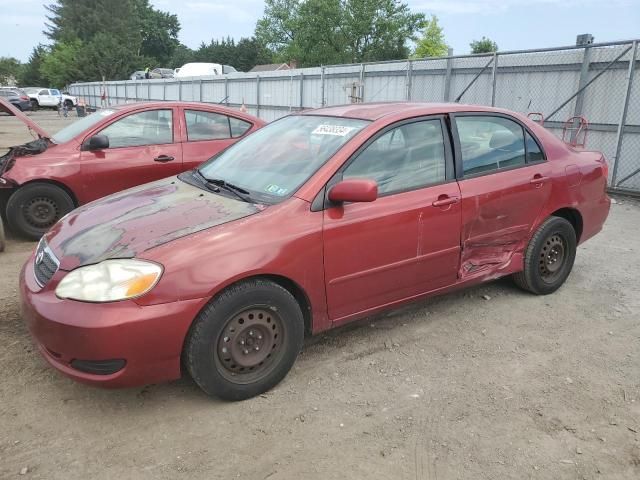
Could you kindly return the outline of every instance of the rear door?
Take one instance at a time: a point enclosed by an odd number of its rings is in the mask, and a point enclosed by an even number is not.
[[[183,109],[184,134],[183,143],[183,162],[185,171],[194,168],[234,143],[252,128],[252,124],[240,119],[215,112],[195,108]]]
[[[176,117],[174,108],[162,108],[134,112],[116,119],[101,130],[92,132],[91,135],[106,135],[109,139],[109,149],[93,151],[81,151],[81,166],[87,198],[94,199],[125,189],[180,173],[182,169],[182,158],[181,145],[174,141]]]
[[[325,277],[329,317],[339,324],[350,316],[405,299],[451,284],[456,281],[460,249],[460,192],[453,176],[453,161],[443,119],[439,117],[427,117],[395,124],[382,131],[361,148],[331,181],[330,185],[344,178],[362,178],[375,180],[379,187],[379,199],[370,203],[359,203],[330,206],[325,209],[323,233],[325,257]]]
[[[480,275],[509,261],[514,253],[525,246],[535,222],[551,193],[550,169],[539,143],[521,123],[506,115],[490,113],[457,113],[451,116],[455,142],[457,170],[462,199],[462,256],[460,276]]]

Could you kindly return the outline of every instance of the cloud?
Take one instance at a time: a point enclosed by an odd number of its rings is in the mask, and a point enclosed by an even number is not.
[[[263,11],[263,0],[236,0],[236,5],[231,5],[227,0],[219,3],[212,1],[203,1],[187,2],[185,5],[189,13],[198,15],[211,14],[236,22],[255,22],[257,18]]]
[[[538,5],[546,5],[557,7],[559,4],[557,0],[421,0],[416,1],[409,1],[410,6],[417,10],[436,13],[453,14],[488,14],[501,13],[513,9],[523,9]],[[563,0],[560,6],[580,8],[581,6],[602,5],[602,0]],[[609,0],[608,5],[626,6],[631,4],[633,0]],[[522,13],[527,13],[524,9]]]

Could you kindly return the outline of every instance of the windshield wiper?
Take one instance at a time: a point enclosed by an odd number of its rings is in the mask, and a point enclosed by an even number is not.
[[[210,189],[215,192],[220,190],[221,188],[233,194],[238,198],[243,201],[248,203],[252,203],[249,192],[243,188],[228,182],[222,179],[210,179],[206,177],[197,169],[195,169],[194,172],[205,184]]]

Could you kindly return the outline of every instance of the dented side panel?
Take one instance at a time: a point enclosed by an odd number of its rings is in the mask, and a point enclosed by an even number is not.
[[[548,162],[459,181],[462,197],[462,251],[459,277],[463,279],[468,276],[489,274],[492,269],[498,270],[508,263],[515,253],[522,252],[539,215],[548,201],[552,190],[551,173],[553,166]],[[532,183],[536,175],[546,179],[537,183]]]

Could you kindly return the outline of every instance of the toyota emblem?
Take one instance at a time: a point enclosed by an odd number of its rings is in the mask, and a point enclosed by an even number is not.
[[[35,261],[36,265],[40,265],[43,261],[44,255],[44,251],[40,251],[36,256],[36,257]]]

